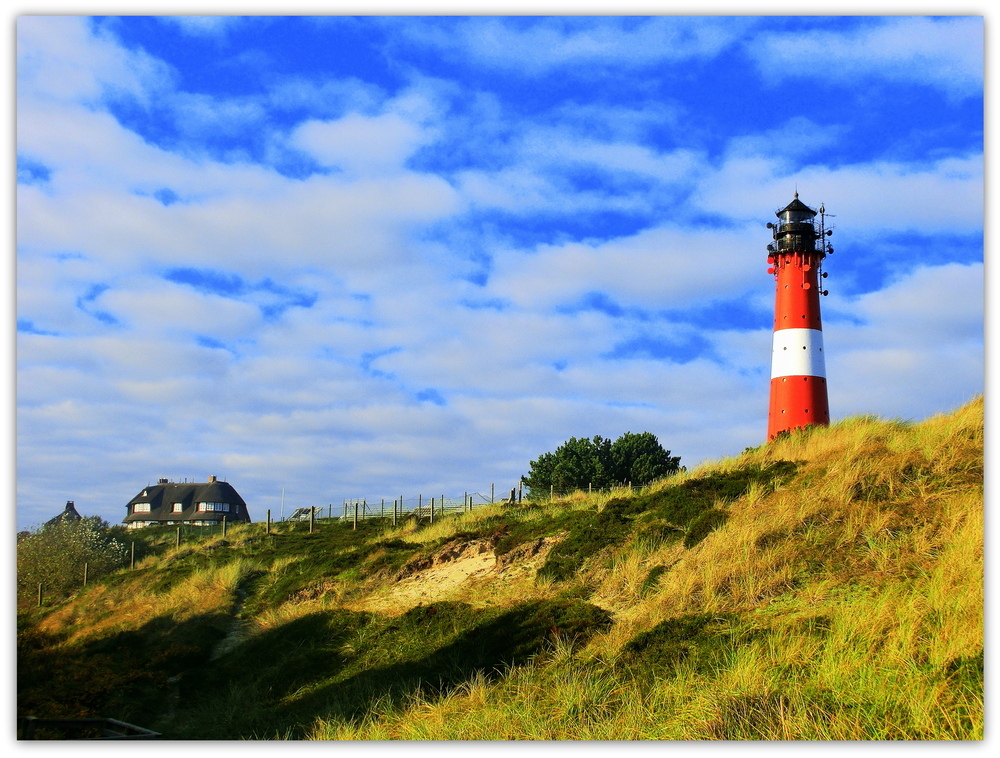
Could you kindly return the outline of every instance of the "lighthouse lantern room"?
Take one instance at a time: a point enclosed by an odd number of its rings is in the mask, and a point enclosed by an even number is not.
[[[785,431],[812,425],[829,425],[829,412],[819,297],[828,293],[819,286],[826,275],[822,270],[822,261],[834,251],[826,239],[833,233],[825,224],[825,208],[821,205],[818,214],[799,200],[797,191],[792,202],[776,213],[779,222],[766,224],[772,230],[774,242],[768,245],[768,273],[774,276],[776,287],[768,432],[769,441]]]

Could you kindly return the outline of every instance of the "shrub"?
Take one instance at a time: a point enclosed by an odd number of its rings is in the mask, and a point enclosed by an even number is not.
[[[98,517],[88,517],[76,522],[61,522],[40,527],[37,531],[24,535],[17,542],[17,587],[19,604],[37,596],[38,585],[42,583],[44,595],[61,597],[82,585],[86,562],[88,578],[97,578],[122,567],[127,562],[127,548],[107,523]]]

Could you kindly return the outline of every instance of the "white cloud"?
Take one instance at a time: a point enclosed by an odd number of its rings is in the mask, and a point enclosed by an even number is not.
[[[399,171],[405,161],[426,139],[419,127],[394,113],[371,117],[351,113],[336,121],[306,121],[291,134],[291,144],[313,156],[324,166],[340,168],[354,175],[368,175]]]
[[[164,332],[186,338],[193,334],[201,334],[225,341],[236,339],[255,330],[261,320],[260,310],[251,304],[216,295],[203,295],[156,278],[143,277],[138,281],[130,281],[125,289],[120,283],[102,296],[100,305],[126,324],[136,337]]]
[[[196,37],[224,37],[232,27],[241,23],[242,19],[237,16],[216,15],[212,16],[186,15],[159,16],[161,22],[175,25],[187,34]]]
[[[323,261],[369,266],[375,261],[401,257],[398,235],[410,224],[429,222],[457,211],[457,197],[447,181],[398,169],[392,175],[349,178],[316,176],[303,181],[289,179],[259,165],[186,159],[148,145],[105,114],[89,114],[80,108],[24,108],[23,149],[53,168],[49,187],[19,186],[18,220],[20,240],[29,246],[60,250],[74,250],[115,265],[133,266],[163,258],[186,264],[224,267],[237,251],[246,270]],[[166,186],[182,199],[168,208],[148,195]],[[394,158],[391,151],[378,154],[370,165],[387,166]],[[58,128],[71,121],[74,129]]]
[[[598,244],[572,243],[542,246],[538,250],[522,253],[510,252],[498,258],[489,288],[492,293],[523,305],[539,308],[573,304],[580,295],[589,291],[605,292],[622,304],[658,309],[682,307],[742,290],[743,283],[760,271],[762,257],[761,242],[752,229],[710,230],[663,226],[644,230],[632,236]]]
[[[642,103],[641,107],[603,103],[599,104],[571,102],[555,106],[552,117],[561,125],[574,128],[578,134],[617,141],[640,141],[653,131],[680,131],[685,128],[684,109],[676,102],[655,101]]]
[[[148,102],[150,88],[158,88],[170,80],[170,69],[160,61],[143,52],[127,51],[102,33],[92,33],[87,18],[70,16],[25,16],[17,18],[17,61],[18,93],[30,92],[33,97],[64,101],[77,100],[93,102],[107,91],[127,93],[143,102]]]
[[[982,390],[984,363],[984,285],[982,264],[924,266],[883,289],[846,302],[833,302],[839,310],[851,313],[864,320],[862,326],[839,322],[824,329],[832,414],[837,417],[862,413],[920,419],[932,409],[942,411],[954,408]]]
[[[845,132],[844,126],[817,123],[804,117],[794,117],[772,129],[743,136],[737,136],[730,140],[726,148],[726,154],[730,159],[745,157],[753,159],[761,156],[778,157],[790,163],[804,155],[808,155],[818,149],[835,145]]]
[[[834,167],[816,164],[791,169],[784,161],[762,155],[740,155],[729,157],[713,176],[706,177],[692,199],[703,211],[723,211],[735,218],[772,220],[774,211],[790,199],[796,187],[806,203],[815,209],[823,202],[828,211],[836,215],[839,223],[859,233],[910,231],[926,233],[972,233],[982,229],[984,204],[983,189],[983,155],[973,155],[913,163],[882,161],[850,164]]]
[[[764,74],[779,82],[791,77],[853,83],[870,79],[931,85],[957,97],[975,96],[982,93],[984,65],[984,26],[982,17],[969,16],[948,18],[904,17],[871,20],[849,31],[793,30],[778,33],[764,32],[746,46]]]
[[[617,212],[650,214],[684,194],[706,168],[703,156],[690,150],[680,149],[662,153],[635,142],[603,142],[575,136],[563,129],[543,129],[539,128],[519,141],[512,151],[509,164],[499,169],[473,169],[458,172],[455,179],[461,191],[476,205],[483,208],[494,208],[518,214],[604,212]],[[580,190],[572,178],[577,171],[601,177],[600,185]]]
[[[294,76],[280,79],[266,92],[266,100],[270,105],[288,110],[299,109],[307,109],[311,113],[326,117],[337,116],[352,112],[368,114],[375,114],[387,97],[380,87],[353,77],[339,78],[325,78],[319,81]]]
[[[845,310],[849,308],[860,317],[877,326],[878,332],[872,335],[872,344],[890,337],[893,343],[918,348],[930,342],[943,345],[982,342],[984,311],[984,264],[962,264],[952,263],[938,266],[921,266],[905,277],[877,292],[866,294],[853,302],[841,305]]]
[[[712,57],[734,42],[746,26],[754,22],[749,19],[721,19],[710,17],[660,16],[629,23],[614,17],[593,19],[583,26],[572,17],[533,19],[529,21],[492,18],[463,19],[450,29],[418,23],[410,23],[405,31],[413,40],[445,49],[459,50],[479,63],[498,68],[516,68],[521,74],[538,75],[554,68],[576,65],[591,65],[626,61],[633,65],[648,66],[660,62]]]

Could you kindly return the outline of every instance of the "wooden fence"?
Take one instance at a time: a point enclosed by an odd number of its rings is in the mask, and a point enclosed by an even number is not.
[[[380,498],[376,501],[363,498],[344,499],[339,507],[332,504],[297,509],[298,513],[305,510],[307,515],[273,521],[271,511],[267,509],[265,520],[261,522],[266,535],[272,535],[277,525],[283,524],[282,531],[305,522],[310,533],[322,522],[350,523],[354,529],[366,520],[380,520],[387,525],[396,525],[414,516],[419,522],[433,523],[444,516],[472,512],[475,508],[494,503],[520,504],[523,500],[523,491],[520,486],[504,492],[498,501],[495,485],[491,485],[489,496],[478,492],[466,492],[460,497],[447,497],[443,494],[427,496],[420,494],[407,498],[403,496],[392,499]],[[225,517],[219,524],[210,525],[179,524],[175,526],[174,547],[178,547],[184,542],[201,542],[217,535],[224,536],[234,525],[227,525]],[[602,490],[588,487],[589,494],[626,490],[634,493],[634,488],[630,484]],[[135,541],[130,544],[129,570],[135,567]],[[43,584],[38,584],[37,605],[42,606],[45,599]],[[547,497],[551,501],[572,494],[555,492],[551,487]],[[89,568],[85,562],[82,567],[82,586],[87,587]],[[537,493],[533,501],[538,501]]]

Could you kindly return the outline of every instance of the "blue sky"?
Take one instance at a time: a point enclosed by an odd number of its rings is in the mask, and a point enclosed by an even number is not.
[[[917,419],[958,406],[983,390],[983,22],[981,17],[127,17],[22,16],[17,19],[17,520],[20,528],[48,519],[72,498],[82,512],[120,521],[127,501],[151,479],[225,477],[245,496],[255,517],[293,507],[388,497],[510,489],[534,458],[570,437],[651,431],[688,466],[762,443],[766,429],[773,281],[766,273],[767,221],[799,191],[802,201],[836,215],[824,318],[832,418],[865,413]]]

